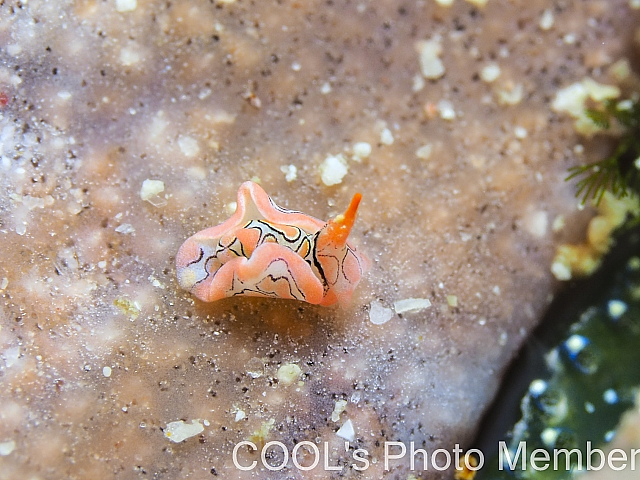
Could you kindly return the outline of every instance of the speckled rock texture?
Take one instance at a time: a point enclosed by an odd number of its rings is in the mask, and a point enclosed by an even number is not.
[[[609,67],[632,53],[638,11],[622,0],[527,1],[489,0],[485,6],[457,0],[448,8],[431,1],[287,1],[7,0],[0,3],[0,223],[2,247],[0,262],[0,479],[166,478],[290,479],[309,478],[450,478],[454,471],[423,470],[420,458],[413,472],[408,457],[384,463],[386,440],[426,449],[467,447],[511,357],[535,326],[558,285],[549,270],[558,243],[581,240],[591,211],[578,209],[572,184],[564,182],[568,166],[599,159],[607,145],[575,135],[572,119],[550,108],[557,90],[587,76],[605,84],[618,84]],[[293,301],[238,297],[205,305],[178,288],[174,265],[176,250],[187,237],[230,216],[238,185],[251,178],[259,182],[278,204],[325,220],[344,210],[356,190],[364,196],[351,239],[374,262],[347,309],[319,307]],[[308,472],[291,462],[276,472],[261,465],[260,455],[242,446],[237,455],[242,466],[258,463],[252,471],[240,471],[233,463],[233,447],[242,441],[281,442],[290,450],[301,441],[313,442],[329,459]],[[370,321],[370,310],[390,312],[396,300],[427,298],[432,306],[397,315],[379,326]],[[164,191],[142,191],[146,179],[163,181]],[[283,456],[277,445],[266,458],[268,465],[280,465]],[[313,463],[309,446],[297,453],[302,467]],[[368,468],[354,461],[355,449],[367,450]],[[194,435],[178,443],[175,431]]]

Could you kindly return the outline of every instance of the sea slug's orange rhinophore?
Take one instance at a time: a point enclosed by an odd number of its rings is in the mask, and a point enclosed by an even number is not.
[[[236,211],[228,220],[217,226],[200,231],[186,240],[177,253],[176,262],[178,280],[181,286],[203,301],[211,302],[226,297],[242,295],[295,299],[326,306],[339,302],[343,306],[349,305],[352,293],[361,277],[370,267],[369,259],[346,241],[354,223],[361,195],[356,193],[345,213],[325,222],[299,212],[287,210],[277,206],[260,186],[252,182],[245,182],[239,187]]]

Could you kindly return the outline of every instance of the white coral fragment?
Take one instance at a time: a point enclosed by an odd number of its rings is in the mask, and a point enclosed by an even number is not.
[[[392,310],[383,306],[379,301],[375,300],[370,305],[369,317],[371,322],[376,325],[381,325],[387,322],[392,318],[394,314]]]
[[[281,172],[285,174],[285,179],[287,182],[291,182],[295,180],[297,177],[297,167],[294,165],[282,165],[280,168]]]
[[[394,138],[392,133],[388,128],[384,128],[381,133],[380,140],[381,143],[385,145],[390,145],[394,143]]]
[[[340,418],[340,416],[345,410],[347,405],[347,401],[345,400],[337,400],[335,403],[333,413],[332,411],[331,420],[334,422],[338,422]]]
[[[589,98],[596,102],[602,102],[606,100],[618,98],[621,92],[619,88],[615,86],[601,84],[586,76],[582,81],[570,85],[558,91],[552,103],[552,109],[559,113],[567,113],[576,119],[574,126],[577,132],[586,135],[592,135],[601,129],[586,116],[585,111],[586,107],[585,103]]]
[[[322,182],[328,186],[332,186],[341,183],[344,177],[348,172],[348,166],[342,154],[332,155],[327,156],[319,168]]]
[[[12,453],[14,450],[16,446],[15,441],[11,440],[3,442],[0,443],[0,456],[6,456]]]
[[[424,40],[416,43],[416,48],[419,54],[419,61],[422,75],[426,78],[431,79],[437,79],[443,76],[445,72],[444,66],[440,58],[439,58],[442,53],[441,37],[437,36],[429,40]]]
[[[141,59],[140,52],[136,47],[132,46],[128,46],[121,49],[119,57],[120,63],[124,66],[131,66],[137,64]]]
[[[133,11],[137,8],[137,0],[116,0],[116,11],[120,12],[121,13]]]
[[[337,436],[351,442],[355,441],[355,431],[351,420],[350,419],[346,421],[336,433]]]
[[[555,20],[554,18],[553,11],[550,9],[546,9],[541,16],[540,20],[539,21],[539,25],[540,29],[544,30],[548,30],[552,28],[553,25]]]
[[[518,83],[519,84],[509,84],[504,88],[498,91],[498,99],[500,104],[507,105],[516,105],[521,102],[524,95],[524,88],[522,84]]]
[[[360,160],[369,157],[372,151],[372,148],[370,144],[366,142],[358,142],[353,145],[352,152],[355,159]]]
[[[456,112],[454,108],[452,103],[448,100],[443,99],[439,101],[437,107],[439,112],[442,119],[450,121],[456,119]]]
[[[501,70],[498,64],[494,63],[490,63],[485,65],[481,71],[480,76],[483,81],[487,83],[490,83],[496,80],[500,76]]]
[[[425,144],[417,149],[415,153],[418,158],[422,160],[428,160],[430,157],[432,153],[433,147],[431,144]]]
[[[155,206],[161,206],[167,203],[164,198],[159,197],[159,194],[163,192],[165,187],[164,181],[147,179],[143,181],[143,183],[140,192],[140,196],[142,200],[150,203]]]
[[[188,136],[181,136],[178,140],[178,145],[182,153],[187,157],[193,157],[197,155],[200,151],[199,143],[195,138]]]
[[[409,298],[394,302],[394,308],[397,314],[419,311],[430,307],[431,303],[429,299],[419,298]]]
[[[168,423],[164,431],[164,436],[173,442],[178,443],[199,434],[204,431],[204,426],[197,420],[192,420],[190,425],[186,423],[182,420]]]
[[[302,373],[301,368],[297,364],[293,363],[288,363],[280,367],[277,372],[277,377],[280,382],[285,385],[290,385],[297,381]]]

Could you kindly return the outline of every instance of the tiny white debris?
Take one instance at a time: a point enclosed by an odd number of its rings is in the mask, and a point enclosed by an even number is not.
[[[196,156],[200,152],[200,148],[197,140],[192,137],[186,135],[182,136],[178,139],[178,145],[181,151],[185,156],[190,158]]]
[[[480,76],[483,81],[487,83],[490,83],[496,80],[500,76],[501,70],[498,64],[494,63],[488,63],[481,71]]]
[[[11,440],[3,442],[0,442],[0,456],[7,456],[13,452],[16,446],[15,441]]]
[[[9,283],[8,278],[4,276],[0,282],[0,291],[2,291],[6,289]]]
[[[536,397],[542,394],[546,391],[547,387],[547,382],[544,382],[546,381],[540,379],[536,379],[531,382],[529,389],[530,394]]]
[[[296,61],[291,64],[291,66],[292,70],[297,72],[301,70],[301,64],[298,62]]]
[[[615,436],[615,430],[609,430],[611,431],[607,431],[604,435],[604,441],[607,442],[607,443],[612,441]]]
[[[518,139],[522,139],[526,138],[528,134],[527,130],[523,127],[518,126],[514,128],[514,134]]]
[[[207,98],[211,95],[212,91],[210,88],[204,88],[199,92],[198,97],[201,100],[203,100]]]
[[[431,303],[429,299],[419,298],[409,298],[394,302],[394,308],[397,314],[400,314],[408,312],[414,312],[422,310],[430,307]]]
[[[4,359],[5,364],[6,368],[11,368],[15,364],[16,364],[20,356],[20,350],[18,346],[14,346],[16,347],[11,347],[5,350],[2,355]]]
[[[552,223],[552,231],[557,233],[558,232],[562,230],[565,226],[565,218],[562,214],[558,214],[554,219]]]
[[[565,112],[575,117],[581,117],[584,111],[584,103],[588,95],[588,93],[585,87],[582,83],[578,82],[570,85],[558,91],[552,103],[552,109],[558,112]]]
[[[107,378],[111,376],[112,370],[109,366],[105,366],[104,368],[103,366],[102,372],[105,378],[106,376]]]
[[[376,325],[380,325],[384,324],[390,320],[394,315],[393,311],[389,308],[384,307],[379,301],[375,300],[370,303],[369,317],[371,322]]]
[[[417,149],[415,153],[418,158],[422,160],[426,160],[429,159],[432,153],[433,147],[431,144],[425,144]]]
[[[604,392],[603,396],[603,400],[608,404],[614,404],[618,402],[618,395],[616,391],[612,389],[609,389]]]
[[[330,83],[326,82],[321,86],[320,93],[321,91],[321,94],[325,95],[331,92],[332,90]]]
[[[391,132],[388,128],[384,128],[381,133],[380,140],[381,143],[385,145],[389,145],[393,144],[394,140],[393,134]]]
[[[165,284],[164,284],[158,280],[155,276],[151,275],[148,278],[148,279],[154,287],[156,287],[161,289],[165,289],[166,288]]]
[[[437,3],[441,6],[448,7],[452,5],[453,4],[453,0],[436,0],[436,4]]]
[[[592,413],[595,411],[595,407],[592,403],[587,401],[584,405],[586,413]]]
[[[243,410],[239,409],[238,409],[235,414],[235,421],[237,422],[242,420],[246,418],[246,414]]]
[[[358,158],[356,159],[361,159],[368,158],[372,151],[372,148],[370,144],[366,142],[358,142],[353,145],[352,151],[354,156]]]
[[[422,75],[426,78],[431,79],[437,79],[443,76],[445,72],[445,69],[443,64],[439,57],[442,52],[441,37],[437,36],[429,40],[420,41],[416,43],[416,48],[419,54],[419,61]]]
[[[506,105],[514,105],[518,104],[522,100],[524,93],[524,88],[522,84],[518,83],[519,84],[509,84],[506,88],[502,89],[498,92],[498,98],[500,103]]]
[[[206,179],[209,172],[204,168],[200,166],[191,166],[186,171],[187,175],[191,180],[202,181]]]
[[[6,46],[6,50],[8,54],[15,57],[21,54],[22,52],[22,46],[19,44],[11,44]]]
[[[563,38],[564,43],[571,45],[575,43],[576,41],[576,35],[573,33],[567,33]]]
[[[131,66],[139,62],[141,58],[139,50],[133,47],[129,46],[130,47],[125,47],[121,49],[119,58],[120,62],[123,66]]]
[[[452,103],[448,100],[443,99],[438,102],[437,108],[440,114],[440,117],[445,120],[452,120],[456,118],[456,113]]]
[[[107,262],[104,260],[98,262],[97,266],[102,269],[105,269],[107,265]]]
[[[337,436],[351,442],[355,441],[355,431],[352,422],[349,418],[341,427],[336,433]]]
[[[500,286],[496,285],[495,285],[492,290],[493,293],[498,296],[502,293],[501,292]]]
[[[617,320],[626,312],[628,307],[626,303],[622,301],[618,300],[610,300],[608,303],[608,311],[609,315],[612,319]]]
[[[137,7],[137,0],[116,0],[116,10],[121,13],[125,12],[134,11]]]
[[[165,198],[157,196],[164,191],[165,186],[163,181],[147,179],[143,181],[143,183],[140,192],[140,196],[143,201],[146,201],[157,207],[166,205],[167,202]]]
[[[197,420],[192,420],[190,425],[186,423],[182,420],[168,423],[164,431],[165,437],[174,442],[177,443],[181,442],[188,438],[192,437],[199,434],[204,431],[204,426]]]
[[[340,418],[340,416],[345,410],[347,405],[347,401],[345,400],[337,400],[335,403],[333,413],[332,411],[331,420],[334,422],[338,422]]]
[[[291,182],[295,180],[297,177],[297,167],[294,165],[284,165],[280,167],[281,172],[285,174],[285,178],[287,182]]]
[[[37,208],[45,208],[45,199],[37,197],[33,197],[28,195],[24,195],[21,199],[22,203],[30,210]]]
[[[415,92],[421,91],[425,86],[425,82],[423,77],[419,74],[416,74],[413,78],[412,86],[412,90]]]
[[[553,13],[551,9],[546,9],[542,14],[540,18],[539,25],[540,29],[544,30],[548,30],[551,29],[554,23],[554,17]]]
[[[541,210],[531,211],[526,217],[525,220],[525,227],[528,232],[535,237],[542,238],[546,234],[548,225],[548,217],[547,213]]]
[[[584,337],[578,334],[574,334],[568,338],[565,342],[565,346],[570,354],[575,355],[584,349],[588,345],[588,340]]]
[[[348,166],[342,154],[334,155],[328,155],[319,168],[322,181],[325,185],[330,186],[341,183],[344,177],[348,172]]]
[[[451,307],[457,307],[458,305],[458,297],[455,295],[447,295],[446,300],[447,300],[447,304]]]
[[[71,93],[67,91],[61,91],[57,93],[57,96],[61,99],[66,101],[67,100],[71,98]]]
[[[293,363],[288,363],[283,365],[278,369],[277,373],[277,377],[280,382],[285,385],[290,385],[297,381],[302,373],[301,368],[297,364]]]
[[[75,215],[79,214],[82,210],[82,206],[81,204],[77,202],[72,201],[67,204],[66,208],[67,212],[73,215]]]
[[[21,222],[17,224],[15,228],[16,233],[21,236],[25,235],[26,231],[26,224],[27,223]]]
[[[135,228],[130,224],[126,223],[124,223],[115,228],[116,232],[124,234],[131,234],[135,232]]]
[[[559,429],[548,427],[541,432],[540,436],[542,441],[547,448],[553,448],[555,445],[557,439],[560,432]]]
[[[262,377],[264,374],[264,370],[265,366],[264,361],[256,357],[252,357],[247,364],[246,369],[249,376],[254,379]]]

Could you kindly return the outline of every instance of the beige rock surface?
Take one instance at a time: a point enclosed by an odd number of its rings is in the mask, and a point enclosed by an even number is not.
[[[551,102],[559,89],[589,76],[602,84],[619,83],[608,67],[629,54],[639,15],[624,1],[519,2],[491,0],[483,7],[457,0],[449,8],[430,1],[152,1],[148,0],[66,1],[0,1],[0,160],[0,228],[3,243],[0,264],[0,479],[39,478],[411,478],[436,478],[450,473],[411,471],[407,458],[384,465],[384,441],[395,441],[429,450],[467,446],[511,356],[536,324],[557,287],[550,270],[556,244],[581,240],[590,212],[578,210],[572,185],[563,182],[568,166],[597,159],[606,147],[575,135],[572,117],[552,111]],[[234,298],[207,305],[194,301],[175,281],[174,254],[187,236],[229,217],[239,184],[256,178],[279,205],[326,219],[343,210],[355,190],[365,195],[352,239],[375,263],[346,311],[278,300]],[[339,471],[301,471],[291,462],[280,472],[237,470],[232,459],[233,447],[243,440],[281,442],[291,450],[298,441],[313,441]],[[369,320],[369,304],[383,309],[409,298],[429,299],[431,306],[397,315],[378,326]],[[330,187],[321,167],[330,156],[347,168]],[[353,468],[354,449],[367,449],[370,467],[360,473]],[[239,456],[244,465],[260,458],[242,448]],[[566,226],[557,232],[551,227],[559,217]],[[271,465],[282,459],[276,449]]]

